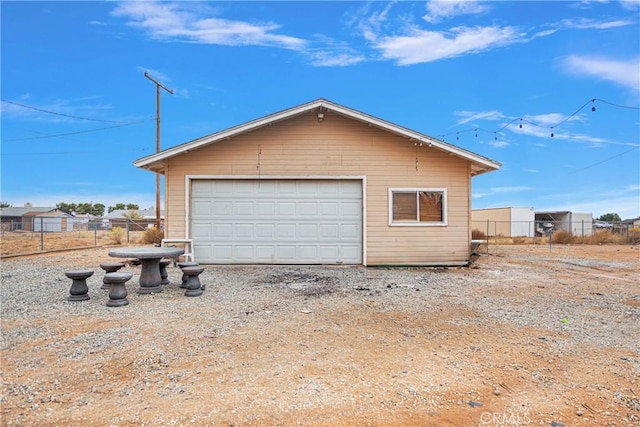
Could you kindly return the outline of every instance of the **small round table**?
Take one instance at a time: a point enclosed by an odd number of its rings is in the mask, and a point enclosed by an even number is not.
[[[162,279],[160,271],[160,262],[162,258],[175,258],[185,253],[184,249],[171,247],[137,247],[133,248],[114,249],[109,251],[109,256],[119,258],[136,258],[140,260],[142,264],[139,282],[140,287],[138,291],[140,294],[157,293],[162,291],[161,283]]]

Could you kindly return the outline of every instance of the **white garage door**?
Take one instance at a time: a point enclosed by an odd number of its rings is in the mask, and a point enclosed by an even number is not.
[[[264,180],[193,180],[191,191],[191,227],[196,261],[203,263],[334,264],[362,264],[362,183],[358,180]]]

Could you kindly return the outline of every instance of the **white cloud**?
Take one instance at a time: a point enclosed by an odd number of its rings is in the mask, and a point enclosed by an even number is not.
[[[533,189],[532,187],[522,186],[509,186],[505,187],[494,187],[490,188],[490,190],[492,194],[501,193],[509,193],[518,192],[529,191]]]
[[[128,24],[142,29],[155,39],[171,41],[181,41],[193,43],[226,45],[230,46],[247,45],[270,46],[295,50],[303,50],[307,44],[305,40],[298,38],[274,33],[281,27],[273,23],[252,23],[218,18],[207,16],[213,13],[213,9],[204,7],[197,3],[185,2],[181,3],[159,2],[122,2],[112,11],[112,15],[125,18],[129,20]]]
[[[488,143],[490,145],[496,148],[503,148],[508,146],[511,145],[511,144],[501,139],[499,140],[493,140]]]
[[[311,57],[311,65],[316,66],[349,66],[361,62],[365,60],[365,56],[361,54],[346,43],[337,41],[331,38],[323,36],[317,36],[319,44],[323,46],[320,48],[310,48],[305,52]]]
[[[400,36],[388,36],[382,38],[373,45],[381,51],[385,59],[395,60],[401,65],[409,65],[421,63],[426,63],[471,53],[477,53],[494,48],[519,42],[521,38],[513,27],[455,27],[448,32],[426,31],[415,28],[411,29],[408,35]]]
[[[355,53],[336,51],[334,50],[322,49],[311,53],[311,64],[315,66],[349,66],[361,62],[365,59],[364,56]]]
[[[568,19],[562,20],[557,26],[564,29],[608,29],[621,27],[635,24],[630,20],[623,20],[603,21],[583,18],[578,20]]]
[[[346,21],[347,25],[353,26],[361,31],[365,39],[369,41],[375,41],[377,38],[377,34],[381,31],[381,27],[386,23],[389,18],[389,13],[395,2],[390,2],[385,5],[384,9],[378,12],[370,12],[370,5],[368,2],[354,14],[351,18]]]
[[[454,113],[457,116],[462,117],[456,123],[460,125],[479,120],[500,120],[506,118],[502,112],[494,110],[489,111],[478,112],[468,111],[458,111]]]
[[[637,11],[640,7],[640,0],[620,0],[620,2],[624,9],[629,10]]]
[[[172,80],[169,76],[155,69],[151,69],[146,67],[141,66],[137,66],[136,68],[139,72],[143,73],[146,72],[154,79],[162,83],[170,83]]]
[[[422,17],[426,22],[433,23],[440,22],[442,19],[456,16],[472,14],[478,14],[486,11],[489,7],[475,0],[448,0],[444,1],[438,0],[433,0],[426,3],[427,14]]]
[[[562,64],[565,70],[570,73],[574,74],[591,76],[602,80],[609,81],[614,83],[640,92],[640,57],[628,60],[616,60],[602,57],[588,56],[572,55],[563,59]]]

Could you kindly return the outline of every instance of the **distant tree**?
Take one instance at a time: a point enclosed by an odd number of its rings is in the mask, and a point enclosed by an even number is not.
[[[91,214],[95,216],[103,216],[105,211],[105,205],[103,204],[97,203],[93,205],[93,206]]]
[[[3,201],[0,201],[0,208],[4,208],[11,207],[11,204],[8,203]]]
[[[622,221],[620,217],[617,213],[609,213],[602,215],[596,220],[612,223],[620,222]]]
[[[77,204],[73,203],[59,202],[61,203],[56,204],[56,207],[71,213],[72,212],[77,212],[78,206],[77,208]]]
[[[139,210],[139,206],[136,204],[130,203],[126,204],[122,203],[118,203],[113,206],[110,206],[108,209],[109,214],[115,210]]]
[[[116,210],[124,210],[126,209],[126,205],[123,203],[118,203],[113,206],[109,206],[108,208],[108,212],[110,213]]]
[[[91,214],[93,206],[92,203],[78,203],[76,213],[81,214]]]

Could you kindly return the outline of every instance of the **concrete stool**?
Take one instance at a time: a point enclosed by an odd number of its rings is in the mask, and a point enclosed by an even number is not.
[[[166,285],[170,284],[170,280],[168,278],[167,266],[173,261],[170,259],[162,259],[159,264],[160,274],[162,280],[161,281],[161,285]]]
[[[127,262],[130,266],[140,266],[142,263],[139,259],[135,258],[133,259],[128,259]]]
[[[186,262],[180,262],[176,263],[181,270],[185,267],[198,266],[198,262],[188,262],[184,261]],[[182,288],[186,288],[187,279],[187,275],[183,273],[180,287]]]
[[[70,296],[66,297],[67,301],[82,301],[91,299],[88,293],[89,290],[86,281],[87,278],[93,275],[94,271],[92,270],[68,270],[63,273],[73,281],[70,290]]]
[[[204,267],[196,266],[187,266],[182,269],[183,273],[187,276],[185,296],[191,297],[200,296],[203,292],[202,285],[198,277],[204,270]]]
[[[104,262],[100,264],[100,266],[105,272],[106,273],[116,272],[120,269],[124,267],[125,264],[121,262]],[[110,289],[111,286],[103,279],[103,284],[100,289]]]
[[[105,274],[104,281],[110,285],[109,300],[106,304],[107,306],[114,307],[124,306],[129,304],[127,297],[128,294],[125,283],[132,278],[132,273],[128,272],[111,272]]]

